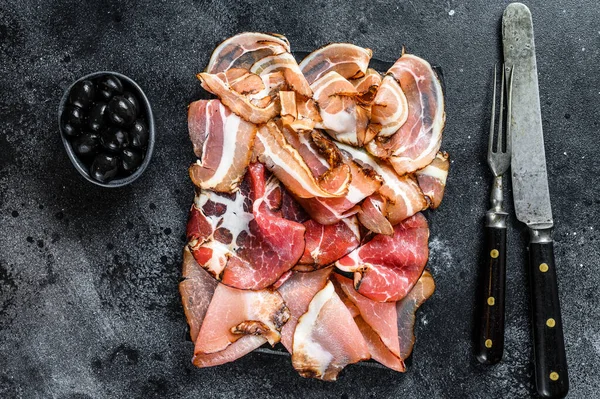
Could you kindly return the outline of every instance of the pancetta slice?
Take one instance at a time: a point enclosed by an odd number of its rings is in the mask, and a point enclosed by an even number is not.
[[[188,126],[190,138],[193,144],[195,155],[202,159],[191,165],[189,172],[191,179],[197,187],[204,189],[210,189],[221,192],[232,192],[237,189],[244,175],[252,154],[252,146],[257,129],[256,125],[245,121],[234,114],[218,100],[199,100],[190,104],[188,112]]]
[[[320,197],[331,198],[341,197],[348,192],[349,178],[340,184],[331,184],[327,174],[315,178],[311,169],[295,147],[289,143],[285,136],[275,122],[271,121],[259,127],[254,144],[254,157],[262,163],[283,183],[286,188],[296,196],[302,198]]]
[[[367,146],[368,151],[380,158],[387,159],[399,175],[410,173],[427,166],[435,157],[440,147],[443,127],[445,122],[444,100],[440,81],[428,62],[416,56],[408,54],[403,54],[388,72],[398,81],[402,90],[406,96],[409,112],[408,117],[397,132],[389,138],[379,137],[372,141]]]
[[[256,61],[249,71],[260,76],[274,72],[281,71],[290,88],[300,95],[306,97],[312,97],[312,91],[309,84],[301,71],[294,57],[288,52],[265,57]]]
[[[380,74],[372,68],[368,68],[366,73],[363,77],[356,79],[350,81],[354,86],[357,92],[358,92],[357,99],[361,104],[371,104],[375,97],[382,82],[382,78]]]
[[[343,219],[334,225],[322,225],[312,220],[308,220],[303,224],[306,228],[305,239],[306,244],[304,253],[293,270],[309,271],[321,268],[332,264],[359,246],[360,242],[360,234],[358,222],[355,216]]]
[[[449,170],[449,166],[448,153],[444,152],[438,152],[431,164],[415,172],[419,186],[428,200],[430,208],[434,209],[438,207],[442,201],[445,189],[446,181]]]
[[[378,234],[371,240],[336,262],[336,267],[344,271],[354,273],[354,287],[361,294],[376,301],[387,302],[400,300],[410,291],[422,273],[428,258],[428,245],[429,231],[426,218],[419,213],[394,226],[394,236]]]
[[[316,293],[324,288],[332,271],[331,267],[305,273],[295,273],[277,289],[287,306],[290,312],[290,316],[287,322],[281,329],[281,343],[285,346],[289,353],[293,352],[292,342],[298,319],[307,312],[309,305]]]
[[[236,288],[257,290],[270,286],[295,265],[304,252],[304,236],[305,228],[302,224],[282,218],[278,203],[275,210],[269,207],[270,201],[268,197],[272,192],[265,181],[265,173],[263,164],[254,163],[248,167],[248,171],[239,191],[233,194],[224,194],[201,190],[196,197],[190,213],[187,232],[190,250],[197,262],[215,278],[223,283]]]
[[[387,209],[388,199],[377,193],[366,198],[362,203],[358,212],[358,219],[364,227],[373,232],[379,234],[392,235],[394,230],[392,225],[386,216],[387,214]]]
[[[182,300],[184,310],[189,327],[191,340],[195,341],[206,314],[211,299],[217,286],[218,282],[196,263],[188,247],[184,247],[182,273],[184,280],[179,283],[179,290]]]
[[[310,302],[307,312],[299,318],[293,338],[292,363],[295,369],[304,377],[312,377],[333,382],[341,370],[347,365],[370,358],[370,354],[366,343],[352,316],[335,291],[333,285],[330,280],[324,288],[317,293]]]
[[[281,329],[290,317],[290,313],[280,294],[276,291],[266,289],[258,291],[236,289],[219,284],[216,289],[195,342],[194,357],[193,363],[199,366],[206,366],[201,360],[203,356],[222,352],[237,341],[248,336],[259,336],[273,345],[280,341],[281,335]],[[255,344],[261,341],[253,340]]]
[[[206,69],[206,73],[219,73],[234,68],[240,68],[249,69],[257,61],[269,56],[290,52],[290,45],[288,40],[283,35],[251,32],[244,32],[229,38],[216,47],[212,54]]]
[[[228,82],[226,73],[222,72],[218,74],[200,73],[196,76],[201,82],[202,87],[206,90],[218,96],[222,103],[228,107],[235,114],[247,121],[256,124],[265,123],[279,114],[280,108],[279,102],[269,99],[269,104],[259,104],[263,106],[258,106],[254,104],[248,94],[243,94],[236,91],[232,88]]]
[[[299,66],[307,81],[311,84],[330,71],[334,71],[347,79],[352,79],[359,78],[365,75],[373,52],[369,48],[364,48],[348,43],[332,43],[312,52],[302,60]]]
[[[415,340],[414,334],[415,312],[433,293],[435,289],[435,283],[429,271],[425,270],[415,285],[406,297],[396,303],[398,327],[398,332],[400,347],[400,358],[405,359],[411,354]]]
[[[406,97],[399,84],[392,75],[386,75],[373,100],[371,111],[371,118],[369,128],[377,132],[378,137],[388,137],[394,134],[407,120],[409,111]]]

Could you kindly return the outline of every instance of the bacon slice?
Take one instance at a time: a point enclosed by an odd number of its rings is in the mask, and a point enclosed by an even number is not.
[[[299,318],[308,311],[309,305],[316,293],[324,288],[332,271],[332,268],[326,268],[306,273],[295,273],[277,289],[290,311],[290,316],[287,322],[281,329],[281,342],[291,354],[293,351],[292,340]]]
[[[311,301],[307,312],[301,316],[296,327],[293,339],[292,362],[295,369],[304,377],[312,377],[333,382],[341,370],[348,364],[355,363],[370,357],[367,345],[350,313],[338,296],[335,292],[333,284],[329,281],[326,286],[315,295]]]
[[[200,73],[196,76],[201,82],[202,87],[206,90],[218,96],[223,104],[227,106],[232,112],[247,121],[256,124],[265,123],[279,114],[279,105],[278,101],[271,101],[263,107],[258,106],[253,104],[251,100],[247,95],[239,93],[233,89],[227,81],[227,77],[225,73],[214,74],[204,73]]]
[[[312,97],[312,91],[309,84],[301,71],[294,57],[288,52],[265,57],[260,59],[251,67],[250,71],[258,75],[262,76],[269,73],[281,71],[283,74],[286,81],[293,90],[304,97]]]
[[[197,262],[212,275],[223,283],[236,288],[245,289],[261,289],[269,286],[279,279],[281,275],[292,268],[304,252],[304,235],[305,227],[301,224],[282,218],[279,209],[270,209],[268,196],[273,191],[268,186],[277,186],[279,182],[266,183],[263,164],[251,164],[239,191],[233,194],[222,194],[203,190],[196,197],[190,213],[188,224],[188,235],[190,249]]]
[[[444,152],[438,152],[435,159],[429,165],[415,173],[420,187],[424,194],[428,200],[430,208],[435,209],[439,206],[443,198],[449,167],[448,153]]]
[[[347,79],[359,78],[365,75],[373,52],[369,48],[364,48],[348,43],[332,43],[321,48],[311,53],[303,59],[299,66],[307,81],[311,84],[329,72],[334,71]]]
[[[205,72],[212,73],[219,73],[234,68],[240,68],[249,69],[255,62],[268,56],[281,54],[286,52],[290,52],[290,45],[288,39],[281,35],[251,32],[244,32],[229,38],[222,42],[213,52]]]
[[[330,265],[359,246],[360,242],[360,235],[357,217],[349,217],[338,222],[332,225],[322,225],[312,220],[308,220],[303,224],[306,228],[305,239],[306,243],[304,253],[294,270],[309,271],[321,268]]]
[[[336,262],[336,267],[341,270],[354,273],[354,287],[361,294],[376,301],[387,302],[400,300],[410,291],[422,273],[428,258],[428,245],[429,231],[426,218],[419,213],[394,226],[394,235],[390,236],[378,234],[370,241]]]
[[[406,97],[399,84],[392,75],[388,75],[383,78],[383,81],[376,94],[371,109],[371,119],[369,128],[377,132],[378,136],[383,137],[388,137],[394,134],[407,120],[409,111]]]
[[[221,192],[233,192],[237,189],[244,175],[252,154],[251,148],[257,129],[255,125],[243,120],[233,113],[218,100],[199,100],[190,104],[188,115],[188,126],[190,138],[193,144],[195,154],[202,159],[191,166],[189,171],[191,179],[197,187],[204,189],[210,189]]]
[[[398,81],[406,97],[409,111],[407,120],[395,134],[388,139],[384,138],[376,138],[367,145],[368,151],[380,158],[387,159],[392,165],[398,174],[402,175],[413,172],[426,166],[433,160],[440,147],[443,127],[445,122],[444,101],[441,85],[435,73],[428,62],[418,57],[408,54],[403,54],[388,72]]]
[[[365,104],[371,104],[375,97],[382,82],[382,78],[380,74],[372,68],[368,68],[366,74],[362,77],[358,79],[354,79],[350,81],[354,86],[358,94],[357,99],[360,103]]]
[[[433,293],[435,289],[435,283],[429,271],[425,270],[415,285],[406,297],[396,303],[398,326],[398,333],[400,345],[400,357],[405,360],[411,353],[415,342],[414,331],[415,315],[416,311]]]
[[[254,146],[254,156],[261,162],[296,196],[301,198],[322,197],[329,198],[342,196],[347,192],[349,181],[340,185],[335,184],[332,191],[328,190],[326,176],[320,176],[317,181],[310,168],[294,146],[290,144],[275,122],[271,121],[260,127],[256,136]]]
[[[269,290],[252,291],[234,289],[219,283],[216,289],[197,337],[194,352],[194,364],[200,367],[215,365],[210,360],[202,357],[221,352],[237,341],[248,336],[259,336],[274,346],[281,338],[281,328],[289,318],[290,314],[289,310],[285,305],[281,296],[278,292]],[[250,340],[257,344],[263,340]]]
[[[217,286],[217,281],[213,278],[197,264],[192,255],[186,246],[183,252],[183,263],[182,272],[184,280],[179,283],[179,291],[182,298],[183,307],[190,330],[191,341],[195,341],[206,314],[210,301]]]

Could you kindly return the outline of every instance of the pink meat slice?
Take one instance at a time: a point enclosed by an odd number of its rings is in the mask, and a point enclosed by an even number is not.
[[[400,300],[410,291],[422,273],[428,258],[428,245],[429,231],[426,218],[419,213],[396,225],[392,236],[378,234],[371,240],[336,262],[336,267],[344,271],[354,273],[354,287],[361,294],[376,301],[387,302]]]
[[[235,288],[258,290],[270,286],[295,265],[304,252],[304,236],[305,228],[302,224],[283,218],[279,209],[271,209],[267,199],[272,190],[268,187],[279,185],[275,179],[265,182],[265,170],[262,164],[255,163],[249,166],[248,171],[239,191],[233,194],[223,194],[203,190],[196,197],[190,213],[187,232],[190,249],[198,264],[223,283]]]
[[[419,186],[428,200],[430,208],[434,209],[438,207],[442,201],[445,189],[447,176],[449,171],[449,166],[448,153],[444,152],[439,152],[431,164],[415,172]]]
[[[278,290],[290,312],[290,316],[287,322],[281,329],[281,342],[291,354],[292,352],[292,345],[294,332],[300,316],[307,312],[309,305],[315,294],[325,287],[332,270],[332,268],[325,268],[312,272],[302,273],[296,272],[278,288]]]
[[[407,371],[403,360],[399,357],[392,353],[382,340],[379,334],[359,315],[354,319],[366,342],[372,358],[383,365],[396,371],[402,372]]]

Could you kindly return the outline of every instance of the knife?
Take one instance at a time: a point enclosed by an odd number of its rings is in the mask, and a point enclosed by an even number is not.
[[[502,22],[502,31],[505,66],[514,67],[511,118],[512,150],[511,163],[514,204],[517,219],[528,226],[530,238],[529,245],[529,275],[533,332],[536,383],[538,394],[545,398],[562,398],[567,394],[569,386],[562,323],[558,293],[551,233],[553,222],[548,185],[539,97],[533,28],[530,10],[522,3],[511,3],[504,11]]]

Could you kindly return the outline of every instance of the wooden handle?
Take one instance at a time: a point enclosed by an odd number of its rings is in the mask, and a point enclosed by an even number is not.
[[[569,386],[561,314],[559,300],[553,248],[553,241],[538,243],[530,243],[529,249],[530,265],[530,288],[534,345],[536,383],[538,394],[544,398],[564,398],[568,392]]]
[[[476,345],[476,356],[480,363],[487,364],[494,364],[500,361],[503,357],[505,305],[504,307],[506,270],[506,227],[494,227],[486,226],[485,231],[486,247],[484,256],[485,262],[483,266],[480,293],[478,298],[479,314],[479,327]]]

